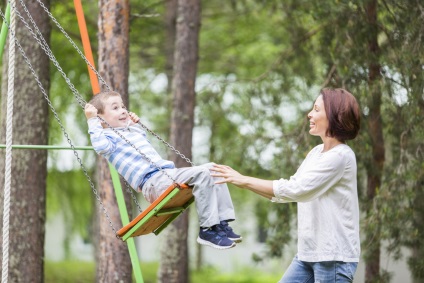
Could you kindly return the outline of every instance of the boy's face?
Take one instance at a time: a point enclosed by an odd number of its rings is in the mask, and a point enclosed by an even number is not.
[[[113,128],[122,127],[128,127],[128,121],[130,121],[127,109],[126,109],[120,96],[111,96],[104,101],[104,113],[98,115],[102,118]],[[104,127],[108,127],[108,125],[104,125]]]

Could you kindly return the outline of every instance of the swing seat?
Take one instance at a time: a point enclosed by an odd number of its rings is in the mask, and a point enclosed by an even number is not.
[[[148,207],[129,223],[122,228],[116,233],[118,237],[125,241],[131,237],[139,236],[151,233],[157,235],[175,219],[194,201],[194,197],[192,193],[192,188],[186,184],[180,184],[174,183],[157,199],[152,203]]]

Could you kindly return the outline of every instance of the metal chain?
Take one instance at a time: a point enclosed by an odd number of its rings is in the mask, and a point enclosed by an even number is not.
[[[21,3],[31,22],[38,34],[38,37],[29,25],[18,11],[17,14],[26,27],[30,32],[44,51],[49,58],[58,69],[62,76],[68,84],[75,97],[82,108],[84,108],[86,102],[78,92],[75,87],[70,81],[70,80],[67,76],[63,71],[55,57],[44,38],[38,28],[31,15],[22,0]],[[129,183],[125,182],[127,192],[129,192],[137,207],[140,212],[142,211],[141,207],[137,200],[137,198],[129,187]]]
[[[32,18],[28,10],[24,5],[26,5],[21,2],[29,18],[37,32],[39,35],[38,37],[33,30],[22,16],[18,11],[16,11],[15,7],[10,7],[15,9],[17,15],[36,40],[40,46],[45,52],[49,58],[58,69],[62,76],[68,84],[75,97],[82,108],[84,108],[86,102],[78,92],[75,87],[60,66],[57,60],[46,42],[42,36],[41,33]],[[125,140],[128,143],[152,165],[162,172],[167,176],[175,183],[176,183],[175,179],[174,179],[160,167],[157,165],[149,158],[143,153],[139,151],[136,147],[108,123],[99,117],[101,120],[119,136]],[[141,207],[137,200],[137,198],[129,187],[129,183],[125,182],[127,192],[130,192],[131,196],[138,208],[140,212],[142,211]],[[145,128],[150,131],[146,126]]]
[[[110,86],[109,86],[98,72],[90,62],[85,56],[83,53],[74,42],[72,39],[63,28],[57,20],[51,13],[41,0],[37,0],[37,1],[40,5],[63,34],[68,40],[74,48],[79,54],[89,67],[97,76],[101,83],[109,90],[111,90]],[[24,5],[22,0],[20,0],[22,5]]]
[[[18,47],[24,59],[27,64],[39,87],[52,112],[58,123],[67,141],[71,147],[78,162],[84,174],[87,179],[94,194],[99,203],[100,207],[103,211],[109,223],[109,225],[116,235],[116,230],[108,213],[106,208],[103,203],[86,169],[82,162],[81,158],[79,157],[78,153],[61,121],[59,117],[40,80],[26,54],[19,42],[16,38],[12,31],[10,31],[12,34],[12,38],[15,38],[15,43]],[[9,25],[2,11],[0,9],[0,14],[3,19],[4,23],[9,27]]]
[[[154,167],[160,171],[169,178],[174,182],[172,183],[176,183],[176,180],[166,172],[163,168],[159,166],[149,158],[146,154],[142,152],[132,143],[123,135],[116,129],[112,127],[109,123],[99,116],[96,117],[100,120],[100,121],[104,123],[115,133],[127,143],[141,155],[146,161],[150,163],[150,165]]]
[[[173,146],[167,142],[157,134],[148,128],[143,124],[140,122],[137,123],[141,126],[152,135],[155,136],[155,137],[178,155],[187,162],[193,166],[195,166],[195,165],[192,161],[179,151]]]
[[[123,179],[124,181],[127,193],[129,193],[131,196],[135,205],[137,206],[139,213],[141,213],[143,211],[140,205],[136,196],[133,192],[133,190],[130,186],[127,181]]]
[[[27,22],[15,7],[10,7],[15,9],[17,15],[25,26],[29,31],[49,58],[65,80],[75,97],[79,104],[82,108],[85,106],[86,102],[79,93],[75,87],[67,76],[64,72],[48,45],[45,41],[44,38],[32,18],[26,6],[23,6],[34,27],[38,31],[39,36],[34,32]],[[26,5],[25,4],[21,2],[22,5]]]
[[[45,41],[35,22],[33,20],[28,10],[22,0],[20,0],[22,6],[30,19],[40,38],[35,34],[20,14],[18,15],[25,25],[30,31],[33,36],[37,41],[49,57],[50,59],[59,70],[59,71],[65,79],[65,80],[70,86],[75,96],[80,103],[79,103],[83,108],[86,103],[82,97],[78,92],[70,81],[65,74],[57,61],[48,45]],[[110,88],[100,75],[90,63],[69,36],[59,23],[40,0],[37,0],[49,16],[70,42],[80,55],[86,62],[89,66],[96,74],[106,87],[110,90]],[[173,151],[179,156],[187,162],[193,166],[196,166],[193,162],[174,147],[164,140],[156,133],[140,122],[138,122],[144,129],[150,133],[156,138],[166,145],[169,149]]]
[[[67,33],[66,32],[57,20],[40,0],[36,0],[45,11],[60,30],[68,40],[74,48],[87,64],[90,68],[92,70],[93,70],[99,79],[108,89],[108,90],[112,90],[111,89],[101,76],[88,60],[82,52]],[[195,166],[195,164],[188,158],[179,151],[173,146],[168,143],[164,140],[157,134],[151,130],[146,126],[143,123],[139,122],[139,123],[144,129],[150,133],[159,140],[166,145],[169,149],[173,151],[179,156],[187,162],[193,166]],[[20,0],[23,6],[23,0]]]
[[[17,15],[49,58],[58,70],[70,88],[80,106],[84,109],[86,102],[79,93],[66,74],[65,74],[41,33],[24,3],[23,0],[19,0],[36,31],[36,34],[33,30],[15,7],[11,7],[16,11],[16,15]],[[87,64],[96,74],[101,82],[110,90],[110,88],[101,76],[95,69],[80,50],[56,19],[48,10],[46,6],[39,0],[37,1],[61,31]],[[174,147],[163,139],[157,134],[139,121],[138,124],[148,132],[163,143],[170,149],[187,162],[193,166],[195,166],[193,162]],[[151,164],[163,173],[175,183],[176,183],[175,179],[173,178],[143,153],[138,150],[135,146],[105,121],[99,117],[103,121],[119,136],[122,138],[129,144]],[[129,187],[129,183],[125,182],[127,192],[130,192],[135,203],[140,211],[142,211],[136,197],[133,192]]]

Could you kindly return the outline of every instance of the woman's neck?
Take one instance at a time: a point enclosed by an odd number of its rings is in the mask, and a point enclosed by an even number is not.
[[[326,152],[330,150],[336,146],[343,143],[336,139],[337,138],[326,137],[323,141],[324,147],[322,152]]]

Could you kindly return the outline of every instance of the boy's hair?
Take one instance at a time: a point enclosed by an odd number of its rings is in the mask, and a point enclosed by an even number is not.
[[[325,111],[329,122],[329,126],[327,130],[327,136],[333,137],[342,142],[353,139],[357,136],[360,128],[360,108],[354,96],[343,88],[332,89],[326,88],[327,89],[322,89],[320,93],[323,98]]]
[[[121,95],[117,92],[113,91],[103,91],[93,96],[93,97],[88,103],[92,105],[97,109],[99,115],[100,114],[104,114],[104,102],[110,97],[116,96],[120,96]]]

